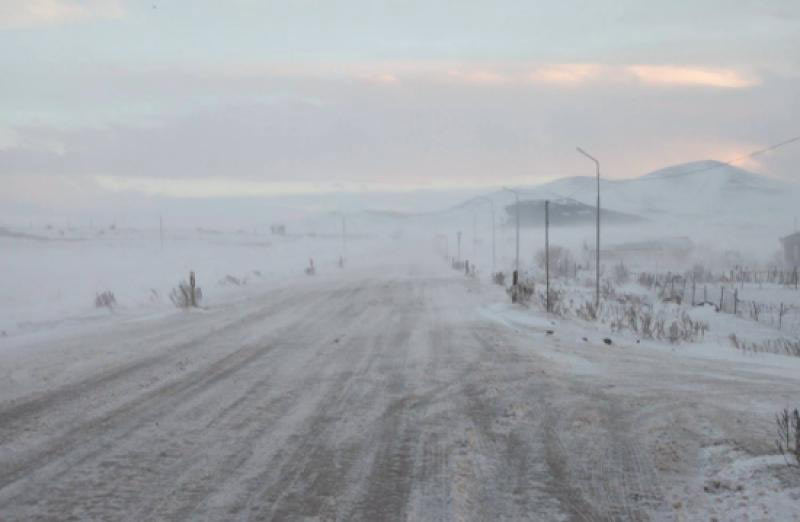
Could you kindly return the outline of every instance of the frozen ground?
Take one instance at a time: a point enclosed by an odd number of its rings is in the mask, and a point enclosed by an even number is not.
[[[259,291],[277,282],[301,278],[310,258],[314,259],[320,274],[338,271],[337,262],[342,249],[340,237],[274,236],[249,232],[225,233],[209,230],[187,230],[169,231],[162,246],[157,230],[109,229],[36,230],[0,229],[0,335],[10,336],[106,320],[109,310],[94,308],[95,294],[106,291],[113,292],[118,303],[116,316],[157,315],[174,312],[169,296],[171,290],[193,270],[204,293],[205,304],[218,304]],[[347,248],[355,263],[361,256],[361,241],[352,239]],[[232,284],[230,276],[245,285]]]
[[[121,313],[105,320],[17,332],[0,340],[0,520],[102,519],[124,520],[800,520],[800,474],[774,453],[774,413],[800,398],[800,359],[768,354],[744,354],[719,346],[638,344],[623,337],[607,347],[598,330],[506,305],[503,290],[450,271],[419,247],[413,257],[382,244],[359,264],[311,278],[297,277],[249,286],[194,312]]]

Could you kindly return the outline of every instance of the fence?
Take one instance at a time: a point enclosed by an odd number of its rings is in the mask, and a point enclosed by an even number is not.
[[[694,306],[704,304],[712,305],[719,311],[772,326],[778,329],[800,334],[800,305],[793,303],[740,298],[739,293],[748,283],[748,290],[753,290],[752,284],[763,290],[765,284],[777,290],[798,289],[798,270],[790,271],[780,271],[776,270],[760,271],[732,270],[717,277],[709,273],[695,274],[657,274],[645,272],[639,273],[637,279],[641,285],[655,290],[659,298],[664,301],[686,306]],[[800,302],[800,297],[793,300]]]

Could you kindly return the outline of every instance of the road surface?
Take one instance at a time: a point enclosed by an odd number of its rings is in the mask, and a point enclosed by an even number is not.
[[[0,404],[0,520],[577,520],[671,520],[703,492],[680,491],[681,483],[703,473],[697,455],[705,448],[725,444],[755,452],[769,450],[771,426],[753,413],[753,402],[798,394],[799,381],[756,373],[736,363],[680,359],[592,339],[582,344],[567,336],[496,320],[486,307],[504,298],[501,290],[456,274],[430,275],[411,269],[393,275],[322,279],[294,288],[283,288],[228,306],[140,321],[125,321],[90,332],[32,341],[14,371],[5,371]]]

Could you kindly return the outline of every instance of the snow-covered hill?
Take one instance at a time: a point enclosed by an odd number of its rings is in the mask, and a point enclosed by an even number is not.
[[[717,161],[706,160],[671,166],[634,179],[601,181],[601,205],[606,208],[639,215],[651,219],[689,218],[721,223],[739,222],[753,224],[763,224],[767,222],[790,221],[796,210],[800,188],[797,184],[777,180]],[[554,181],[531,189],[529,197],[570,197],[587,204],[593,204],[596,196],[596,180],[591,177],[573,177]]]

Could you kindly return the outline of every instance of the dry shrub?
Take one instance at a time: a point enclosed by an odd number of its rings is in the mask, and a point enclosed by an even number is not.
[[[575,259],[569,249],[555,245],[549,246],[549,260],[550,274],[555,277],[569,278],[575,271]],[[538,250],[536,254],[536,263],[539,269],[544,270],[546,265],[546,254],[545,250]]]
[[[112,310],[117,304],[114,293],[108,290],[101,293],[96,294],[95,301],[95,308],[106,308]]]
[[[174,305],[179,308],[189,308],[195,306],[199,306],[203,295],[200,287],[195,287],[194,292],[194,299],[192,299],[192,288],[187,281],[181,281],[177,287],[173,288],[170,294],[170,298]]]
[[[613,278],[614,282],[618,285],[623,285],[629,282],[630,278],[630,270],[621,262],[614,266],[613,273]]]
[[[517,285],[513,285],[507,289],[507,293],[511,296],[513,302],[523,304],[527,304],[531,299],[534,294],[535,288],[534,280],[519,280]]]
[[[777,434],[776,445],[781,454],[788,458],[793,458],[795,464],[800,465],[800,413],[797,408],[790,412],[788,409],[785,409],[776,416],[776,430]]]

